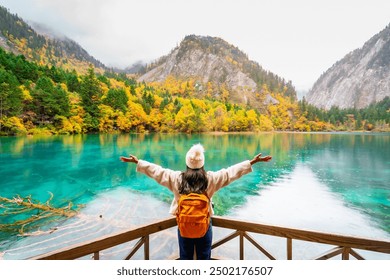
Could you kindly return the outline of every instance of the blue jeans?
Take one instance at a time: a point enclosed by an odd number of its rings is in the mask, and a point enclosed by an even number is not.
[[[198,260],[210,260],[211,256],[212,234],[212,226],[210,221],[209,229],[203,237],[199,238],[186,238],[181,236],[178,229],[178,236],[180,255],[180,260],[194,260],[194,246],[196,250],[196,256]]]

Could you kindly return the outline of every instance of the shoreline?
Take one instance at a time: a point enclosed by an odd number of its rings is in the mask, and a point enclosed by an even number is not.
[[[194,133],[172,132],[145,132],[141,133],[137,132],[121,133],[120,132],[108,133],[106,132],[102,133],[96,132],[98,133],[74,134],[37,134],[15,135],[0,135],[0,139],[10,137],[12,138],[23,137],[31,138],[36,137],[44,137],[69,136],[77,136],[100,135],[151,135],[155,134],[164,135],[213,135],[217,136],[228,135],[251,135],[274,134],[339,134],[374,135],[389,134],[390,136],[390,131],[251,131],[233,132],[213,131],[211,132],[198,132]]]

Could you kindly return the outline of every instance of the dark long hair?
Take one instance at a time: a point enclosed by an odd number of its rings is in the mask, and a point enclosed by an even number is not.
[[[208,181],[207,174],[203,167],[199,169],[192,169],[188,167],[187,167],[186,171],[182,172],[181,175],[181,179],[182,177],[181,183],[179,187],[179,193],[182,194],[188,194],[192,192],[195,193],[204,193],[207,188],[208,184]]]

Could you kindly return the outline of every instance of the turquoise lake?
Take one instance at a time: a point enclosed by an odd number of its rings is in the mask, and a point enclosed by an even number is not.
[[[146,222],[138,215],[144,215],[153,220],[165,218],[172,198],[170,192],[142,174],[135,173],[135,165],[120,162],[119,156],[133,154],[142,159],[153,162],[174,170],[183,170],[185,166],[185,154],[193,144],[200,143],[205,147],[205,170],[217,170],[251,158],[258,153],[273,156],[272,162],[255,164],[252,172],[218,192],[213,198],[216,214],[246,220],[291,227],[385,239],[390,239],[390,134],[354,133],[266,133],[262,134],[229,134],[169,135],[161,134],[52,136],[48,137],[0,137],[0,197],[30,196],[42,202],[47,201],[53,193],[52,205],[63,207],[71,202],[75,205],[82,204],[81,214],[97,217],[103,213],[106,217],[119,208],[123,217],[112,217],[119,221],[133,219],[135,224]],[[31,248],[39,239],[2,232],[0,236],[0,258],[24,258],[42,252],[37,250],[28,255],[17,252],[18,248]],[[142,200],[142,210],[130,216],[131,208]],[[104,226],[104,233],[111,232],[115,226],[112,221]],[[0,216],[2,224],[11,222],[13,218]],[[49,237],[42,234],[39,242]],[[37,232],[47,230],[43,225]],[[67,223],[63,221],[58,227]]]

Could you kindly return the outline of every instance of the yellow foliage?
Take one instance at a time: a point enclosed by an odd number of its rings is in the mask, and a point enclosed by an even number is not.
[[[109,87],[107,86],[108,85],[102,82],[100,82],[100,87],[102,90],[103,96],[105,97],[109,90]]]
[[[274,129],[272,121],[265,115],[261,114],[259,118],[259,130],[262,131],[273,131]]]
[[[115,123],[114,121],[117,115],[111,107],[106,105],[100,105],[99,107],[101,116],[99,122],[99,131],[102,132],[113,132],[115,128]]]
[[[219,131],[228,132],[229,130],[229,120],[225,105],[224,104],[220,104],[215,108],[210,109],[205,115],[204,119],[206,131]]]
[[[192,96],[195,90],[195,82],[193,79],[189,79],[183,80],[177,79],[172,75],[168,75],[164,82],[156,82],[150,83],[150,86],[160,90],[162,92],[166,91],[172,94],[173,95]]]
[[[205,102],[204,100],[198,99],[191,99],[192,104],[195,105],[196,108],[201,109],[202,112],[205,112],[208,108],[208,107]]]
[[[270,94],[271,93],[267,85],[267,84],[264,83],[262,86],[262,88],[261,93],[265,95],[268,94]]]
[[[128,112],[126,113],[126,117],[128,117],[131,122],[132,126],[132,127],[136,128],[137,131],[140,132],[144,131],[145,127],[145,124],[149,123],[148,122],[148,117],[141,105],[130,100],[129,100],[127,104],[128,104]]]
[[[196,130],[195,121],[194,123],[195,116],[195,112],[192,106],[190,105],[184,105],[179,111],[176,116],[175,119],[175,125],[178,130],[182,132],[190,133]]]
[[[0,120],[0,122],[2,125],[3,126],[12,132],[12,134],[21,135],[26,134],[27,132],[22,120],[19,118],[14,116],[9,118],[5,118],[2,120]]]
[[[163,83],[164,84],[162,84],[165,89],[172,94],[180,94],[182,93],[180,89],[180,85],[179,81],[178,81],[171,75],[169,75]]]
[[[239,110],[235,112],[231,111],[230,110],[229,115],[230,119],[229,130],[232,131],[247,131],[248,129],[248,119],[246,118],[245,111],[242,109]]]
[[[262,131],[283,130],[316,131],[329,129],[329,124],[317,121],[308,121],[304,115],[299,111],[297,103],[279,93],[272,93],[265,83],[259,92],[252,93],[256,99],[260,100],[269,94],[277,100],[277,104],[271,104],[264,108],[256,108],[267,112],[260,115],[255,110],[248,108],[242,108],[229,104],[230,92],[227,86],[210,82],[201,84],[194,79],[181,80],[169,75],[164,82],[142,83],[133,84],[130,88],[125,82],[109,77],[109,86],[101,81],[100,84],[103,94],[99,101],[103,101],[110,88],[115,89],[124,89],[128,98],[126,114],[107,105],[99,105],[100,113],[98,120],[98,129],[102,132],[112,132],[116,130],[127,132],[134,131],[143,132],[147,129],[158,132],[184,132],[188,133],[204,131]],[[77,92],[69,92],[65,83],[59,83],[60,87],[65,90],[69,98],[71,107],[70,111],[71,117],[59,117],[60,122],[55,123],[58,133],[86,133],[91,128],[89,115],[85,124],[83,118],[87,117],[83,108],[81,97]],[[17,131],[26,131],[26,127],[34,128],[33,120],[25,123],[10,118],[7,123],[14,122]],[[21,85],[23,101],[33,101],[28,87]],[[43,64],[47,63],[46,49],[48,49],[45,44],[38,52]],[[226,60],[230,63],[238,63],[226,55]],[[27,42],[14,39],[21,47]],[[193,98],[196,90],[199,98]],[[97,119],[93,119],[95,129]],[[74,65],[72,61],[69,65]],[[170,103],[166,104],[168,99]],[[286,86],[283,90],[287,90]]]
[[[310,121],[309,124],[312,132],[313,131],[326,131],[328,127],[327,123],[320,121]]]
[[[209,98],[211,98],[214,92],[214,88],[212,83],[210,82],[208,82],[206,86],[206,96]]]
[[[227,89],[225,84],[224,83],[221,87],[221,96],[222,100],[226,102],[227,100],[228,102],[229,96],[229,90]]]
[[[46,127],[41,128],[37,127],[35,127],[31,129],[28,132],[29,135],[36,135],[45,136],[49,136],[53,135],[53,132]]]
[[[154,105],[153,103],[154,108],[159,108],[161,104],[164,99],[158,95],[156,94],[153,95],[154,103]]]
[[[174,108],[173,104],[168,104],[165,108],[162,114],[162,117],[164,121],[161,124],[160,131],[163,132],[175,132],[175,116],[173,113]]]
[[[60,83],[60,87],[67,92],[68,92],[68,88],[66,84],[64,83]]]
[[[69,100],[71,105],[78,105],[81,101],[81,99],[79,95],[75,93],[68,93]]]
[[[121,112],[119,112],[118,115],[116,122],[116,124],[119,130],[125,132],[130,132],[132,125],[130,119]]]
[[[294,130],[301,131],[311,131],[310,126],[306,117],[305,116],[301,116],[298,120],[298,121],[295,122],[294,126]]]
[[[293,124],[292,119],[294,115],[294,111],[296,111],[296,105],[292,104],[290,100],[286,98],[281,95],[278,94],[273,97],[277,99],[279,103],[274,105],[270,105],[269,104],[268,109],[270,116],[270,118],[273,124],[273,127],[278,130],[288,130],[293,128]]]
[[[109,80],[111,87],[111,88],[120,89],[125,89],[126,87],[125,83],[122,81],[116,80],[118,79],[110,78]]]
[[[142,98],[142,93],[144,92],[145,86],[144,84],[141,84],[135,88],[135,92],[137,97],[140,99]]]
[[[157,131],[160,129],[162,121],[163,123],[164,121],[164,116],[160,111],[160,110],[153,108],[155,109],[152,109],[149,115],[149,123],[152,128],[156,131]]]
[[[256,113],[252,108],[251,110],[250,110],[246,112],[248,123],[248,128],[250,131],[254,131],[258,127],[259,121],[258,117]]]
[[[82,126],[83,128],[83,122],[84,122],[82,118],[78,115],[75,116],[71,116],[69,119],[69,120],[73,127],[73,132],[79,134],[83,132]]]
[[[70,134],[74,133],[74,129],[73,125],[71,121],[65,117],[61,117],[61,126],[58,130],[60,134]]]
[[[22,97],[24,102],[25,101],[29,102],[33,100],[33,99],[28,88],[27,89],[24,85],[20,85],[19,88],[20,88],[22,92]]]

